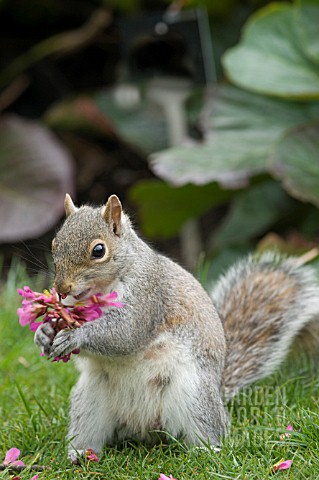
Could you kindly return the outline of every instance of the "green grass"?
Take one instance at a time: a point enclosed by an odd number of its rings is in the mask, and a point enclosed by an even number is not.
[[[41,357],[33,344],[33,335],[28,328],[19,327],[16,311],[20,301],[15,288],[24,284],[23,275],[18,268],[11,275],[0,296],[0,336],[1,340],[0,359],[0,456],[4,457],[8,448],[15,447],[21,449],[21,459],[29,466],[35,464],[47,466],[46,471],[39,473],[39,479],[142,479],[157,480],[161,471],[179,480],[194,479],[264,479],[268,478],[315,479],[319,478],[319,405],[319,384],[317,376],[310,367],[300,363],[294,366],[288,364],[277,374],[240,394],[229,407],[232,420],[232,427],[220,453],[209,449],[187,449],[175,440],[169,445],[161,445],[150,448],[144,445],[127,443],[116,448],[104,448],[100,463],[84,463],[80,466],[73,466],[67,462],[65,438],[68,418],[68,399],[70,390],[77,377],[73,364],[51,363]],[[271,474],[271,467],[281,459],[293,459],[293,466],[288,470]],[[290,423],[295,428],[290,437],[281,442],[279,436]],[[31,478],[35,474],[28,469],[19,474],[22,480]],[[0,473],[0,479],[7,479],[11,477],[7,470]]]

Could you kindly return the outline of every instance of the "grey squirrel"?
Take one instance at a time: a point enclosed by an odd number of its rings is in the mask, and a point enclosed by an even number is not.
[[[174,437],[182,437],[187,444],[202,445],[203,441],[218,446],[229,427],[229,419],[225,404],[239,389],[273,372],[285,357],[294,338],[319,315],[319,285],[312,267],[300,265],[297,258],[283,259],[272,253],[266,253],[256,258],[250,255],[231,268],[218,282],[209,295],[191,274],[166,257],[155,252],[135,232],[116,195],[110,196],[105,206],[96,208],[89,206],[75,207],[68,194],[65,200],[66,219],[52,243],[52,250],[55,267],[55,287],[58,293],[74,301],[88,297],[96,292],[107,293],[115,290],[124,304],[124,308],[108,308],[102,317],[77,329],[59,332],[56,336],[50,324],[43,324],[35,333],[35,343],[52,357],[64,355],[79,347],[80,353],[76,360],[81,375],[72,393],[68,437],[70,442],[69,459],[75,463],[88,447],[99,453],[104,444],[110,444],[127,438],[153,442],[157,436],[153,431],[163,431]]]

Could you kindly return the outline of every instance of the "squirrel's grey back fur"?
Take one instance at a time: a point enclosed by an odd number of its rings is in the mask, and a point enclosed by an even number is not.
[[[171,260],[157,253],[138,237],[132,228],[129,219],[122,211],[120,201],[113,194],[104,207],[96,208],[86,206],[76,209],[68,195],[65,202],[67,218],[53,241],[53,257],[56,269],[55,286],[59,293],[78,299],[100,292],[117,291],[124,308],[106,308],[102,317],[75,330],[63,331],[55,336],[49,324],[42,325],[35,334],[35,343],[52,357],[61,356],[79,348],[81,352],[76,361],[81,374],[72,395],[69,432],[70,446],[69,457],[73,462],[87,447],[99,452],[104,444],[127,438],[154,441],[154,430],[164,431],[175,437],[182,437],[186,443],[201,445],[204,440],[218,445],[227,431],[229,422],[224,400],[232,397],[238,389],[272,372],[284,358],[294,337],[319,315],[319,289],[317,280],[311,268],[299,266],[296,259],[281,259],[272,254],[264,254],[259,258],[249,257],[230,269],[214,288],[210,296],[193,276]],[[102,258],[95,258],[93,254],[95,245],[104,248]]]

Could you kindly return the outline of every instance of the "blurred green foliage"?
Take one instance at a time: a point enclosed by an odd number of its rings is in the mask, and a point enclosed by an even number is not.
[[[2,40],[0,47],[0,105],[2,126],[8,122],[8,113],[16,115],[13,122],[19,141],[10,154],[5,133],[0,139],[0,190],[8,206],[1,214],[16,227],[21,210],[17,200],[23,184],[23,191],[36,192],[41,179],[51,204],[62,201],[62,189],[75,190],[79,201],[102,202],[108,193],[118,193],[130,209],[137,208],[140,226],[144,234],[153,241],[175,239],[186,222],[196,219],[206,254],[221,265],[238,253],[251,249],[270,232],[273,246],[299,252],[316,244],[318,236],[319,171],[318,167],[319,127],[319,59],[318,2],[301,0],[291,3],[260,0],[213,0],[176,2],[175,7],[188,8],[205,6],[209,13],[219,83],[210,89],[194,87],[185,106],[189,138],[178,147],[168,149],[167,119],[163,111],[151,102],[147,94],[147,82],[130,84],[130,94],[122,90],[121,50],[116,25],[118,20],[172,6],[169,1],[115,0],[30,1],[15,0],[0,2]],[[36,134],[40,129],[49,139],[47,164],[54,165],[52,153],[64,150],[64,169],[75,174],[68,187],[63,173],[57,187],[50,180],[50,168],[40,165],[32,152],[46,146]],[[24,203],[34,216],[22,215],[26,226],[35,215],[44,220],[48,206],[33,194]],[[53,209],[50,222],[43,222],[43,230],[58,221],[62,211]],[[9,168],[17,182],[11,182],[10,196],[6,185]],[[29,237],[13,229],[17,240]],[[247,19],[240,40],[239,31]],[[29,118],[28,122],[21,122],[20,117]],[[29,175],[24,174],[26,164]]]
[[[316,244],[319,230],[319,215],[312,205],[319,205],[319,59],[317,55],[319,3],[302,1],[291,4],[270,4],[251,16],[244,27],[241,41],[225,53],[222,59],[226,75],[236,87],[219,85],[204,105],[201,123],[204,129],[204,140],[164,150],[152,155],[152,167],[155,173],[167,182],[176,195],[182,187],[192,183],[205,187],[214,182],[233,195],[224,195],[225,214],[215,226],[208,242],[210,254],[218,260],[225,249],[241,247],[253,248],[260,239],[270,231],[277,233],[267,245],[297,253]],[[149,231],[141,188],[145,191],[146,185],[133,187],[133,197],[140,200],[145,231]],[[183,199],[183,211],[189,211],[189,218],[195,218],[193,204],[197,202],[197,195],[190,195],[188,199]],[[161,235],[161,221],[156,226],[156,216],[152,216],[152,234]],[[312,236],[302,228],[307,217],[312,224]],[[213,193],[199,213],[205,214],[210,199],[213,210],[215,199]],[[176,221],[176,215],[166,217],[167,223]],[[177,199],[171,206],[178,204]]]

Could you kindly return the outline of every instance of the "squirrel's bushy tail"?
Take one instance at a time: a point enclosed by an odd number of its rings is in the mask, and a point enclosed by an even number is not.
[[[272,373],[285,358],[293,341],[304,328],[309,328],[309,324],[319,319],[319,282],[315,271],[309,266],[301,265],[298,258],[283,258],[276,254],[268,252],[256,257],[250,256],[232,267],[217,283],[212,292],[212,299],[222,320],[225,330],[228,348],[224,376],[224,385],[226,398],[230,399],[238,390]]]

